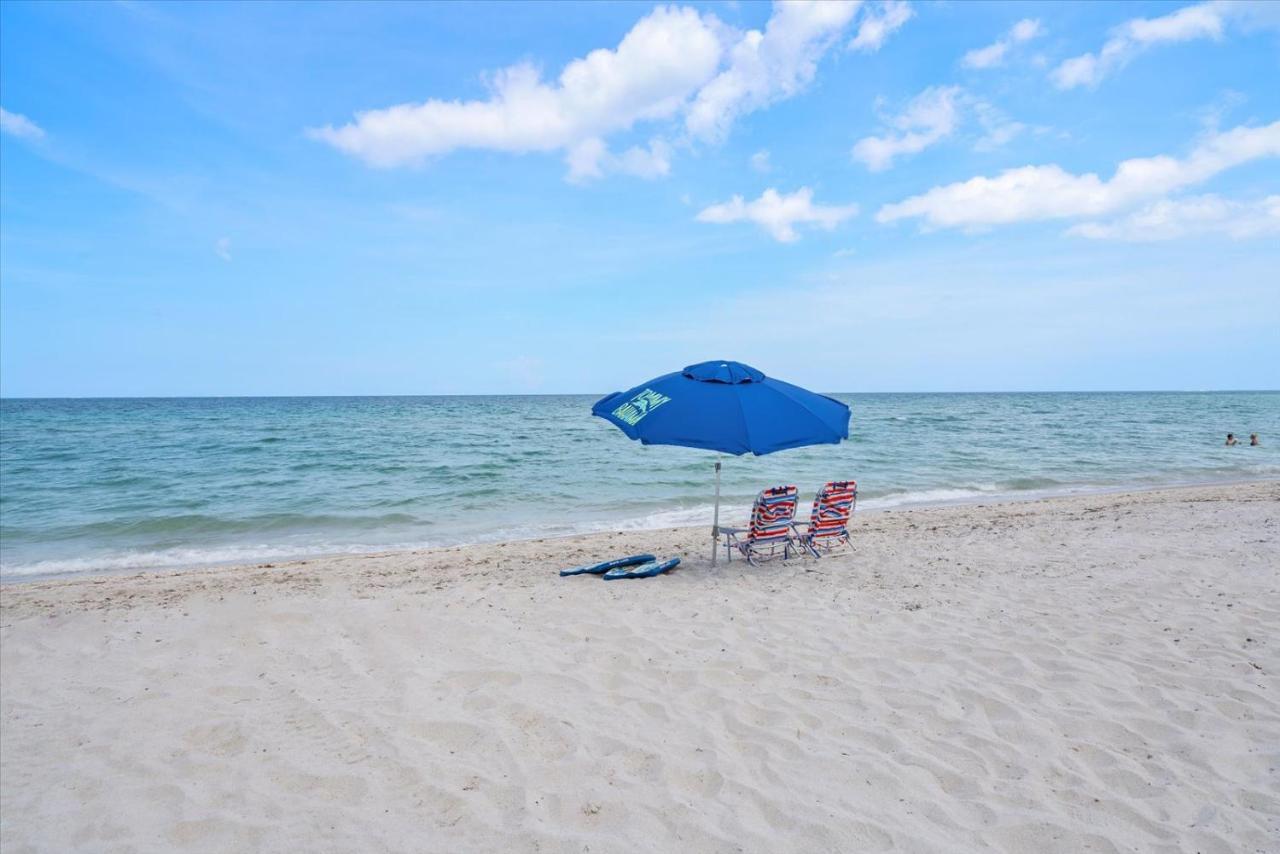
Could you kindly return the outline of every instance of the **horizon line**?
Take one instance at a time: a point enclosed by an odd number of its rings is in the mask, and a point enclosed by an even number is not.
[[[447,398],[488,397],[583,397],[599,396],[599,392],[467,392],[463,393],[369,393],[347,394],[230,394],[116,395],[54,395],[0,396],[0,402],[31,401],[120,400],[215,400],[238,399],[338,399],[365,398],[421,398],[436,397]],[[949,390],[851,391],[822,391],[818,393],[829,395],[900,395],[904,394],[937,395],[1062,394],[1215,394],[1238,393],[1280,393],[1280,388],[1257,388],[1167,389],[1011,389],[999,390],[987,389],[958,391]]]

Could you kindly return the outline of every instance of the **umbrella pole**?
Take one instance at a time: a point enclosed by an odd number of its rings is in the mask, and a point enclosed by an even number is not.
[[[712,566],[717,565],[719,528],[718,524],[719,516],[720,492],[720,480],[721,462],[717,460],[715,463],[715,507],[714,511],[712,535],[713,543]]]

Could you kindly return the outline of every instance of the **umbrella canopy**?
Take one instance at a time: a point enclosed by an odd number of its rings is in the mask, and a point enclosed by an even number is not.
[[[837,444],[848,437],[850,409],[843,403],[771,377],[748,365],[731,361],[711,361],[691,365],[678,372],[663,375],[630,390],[609,395],[595,403],[592,413],[614,424],[628,436],[645,444],[679,445],[739,455],[749,452],[758,455],[815,444]],[[716,563],[719,532],[720,463],[716,461],[712,565]]]
[[[613,423],[628,436],[645,444],[679,445],[739,455],[749,452],[758,455],[815,444],[836,444],[848,437],[850,410],[844,403],[771,377],[745,364],[729,361],[711,361],[688,366],[681,371],[664,375],[631,389],[606,396],[593,406],[592,413]]]

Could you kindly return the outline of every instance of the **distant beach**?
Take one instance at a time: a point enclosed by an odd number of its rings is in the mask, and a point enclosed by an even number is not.
[[[0,586],[0,764],[5,851],[63,850],[814,851],[1268,851],[1280,836],[1275,747],[1280,741],[1280,482],[1271,482],[859,514],[850,553],[754,568],[739,560],[711,569],[705,527],[636,531],[184,572],[101,576]],[[644,550],[686,559],[672,575],[632,582],[556,577],[556,568]]]
[[[711,523],[712,454],[685,448],[639,446],[589,414],[595,396],[0,400],[0,576],[7,581],[96,571],[203,566],[492,542],[615,530],[642,530]],[[1280,477],[1280,392],[1199,393],[841,394],[853,410],[849,442],[760,457],[721,458],[727,516],[743,516],[756,490],[778,483],[795,483],[805,498],[830,478],[858,479],[862,510]],[[1262,434],[1263,447],[1222,447],[1228,432]]]

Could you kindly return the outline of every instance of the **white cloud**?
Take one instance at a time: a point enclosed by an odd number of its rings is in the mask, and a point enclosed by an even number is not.
[[[20,138],[33,139],[39,139],[45,137],[45,132],[38,125],[22,114],[12,113],[0,107],[0,131]]]
[[[928,88],[917,95],[900,114],[882,119],[890,129],[880,135],[863,138],[854,145],[850,155],[875,173],[892,167],[895,158],[917,153],[952,135],[970,117],[975,118],[984,133],[972,144],[975,151],[990,151],[1003,146],[1027,129],[1025,124],[1013,120],[991,104],[975,97],[956,86]]]
[[[1043,35],[1045,31],[1039,19],[1022,19],[1016,23],[1010,32],[1009,37],[1012,41],[1019,43],[1024,42]]]
[[[751,167],[756,171],[760,173],[767,173],[771,171],[770,152],[766,149],[762,149],[751,155],[750,160]]]
[[[1096,173],[1072,174],[1055,165],[1029,166],[1007,170],[993,178],[978,176],[966,181],[935,187],[927,192],[881,208],[875,217],[882,223],[917,217],[930,227],[976,228],[1025,221],[1102,216],[1204,181],[1225,170],[1256,159],[1280,156],[1280,121],[1261,127],[1242,126],[1205,137],[1184,160],[1165,155],[1121,161],[1111,179],[1103,181]]]
[[[906,154],[915,154],[951,134],[956,128],[959,117],[959,100],[962,93],[959,87],[929,87],[915,97],[901,114],[887,121],[895,130],[880,136],[870,136],[857,141],[852,150],[851,155],[872,171],[882,171],[890,167],[896,157]]]
[[[735,195],[727,202],[710,206],[702,210],[696,218],[699,222],[724,224],[745,221],[754,222],[780,242],[795,242],[799,236],[795,229],[796,224],[808,224],[831,230],[842,221],[857,214],[858,205],[832,206],[817,205],[812,202],[813,191],[805,186],[793,193],[788,195],[779,194],[774,188],[767,189],[757,200],[745,202],[742,196]]]
[[[573,182],[580,183],[590,179],[603,177],[607,173],[621,173],[652,180],[670,173],[670,147],[664,140],[657,138],[651,140],[647,148],[632,146],[619,155],[611,154],[603,140],[597,137],[592,137],[570,146],[566,154],[566,162],[569,168],[567,178]]]
[[[227,237],[221,237],[216,241],[214,249],[218,257],[227,262],[232,261],[231,248],[231,240]]]
[[[988,126],[984,135],[973,145],[976,151],[986,152],[1002,147],[1026,130],[1026,126],[1022,122],[1012,121],[1002,121]]]
[[[985,47],[971,50],[962,57],[961,64],[966,67],[977,69],[984,69],[1002,65],[1010,44],[1006,41],[999,40],[994,43]]]
[[[612,132],[627,130],[640,121],[670,118],[716,73],[722,56],[721,25],[711,16],[701,16],[693,9],[662,6],[637,22],[614,50],[599,49],[566,65],[556,82],[543,82],[534,66],[525,64],[508,67],[493,76],[487,100],[465,101],[431,100],[358,113],[354,122],[340,127],[315,128],[309,134],[375,166],[388,167],[415,163],[465,147],[514,152],[563,150]]]
[[[1237,22],[1245,28],[1280,27],[1280,13],[1274,3],[1227,2],[1220,0],[1211,1],[1184,7],[1164,16],[1132,19],[1113,29],[1109,38],[1097,53],[1086,53],[1064,61],[1052,71],[1051,76],[1058,88],[1069,89],[1081,86],[1096,86],[1107,76],[1119,69],[1148,47],[1164,43],[1177,43],[1203,39],[1220,40],[1229,24]]]
[[[882,0],[878,5],[877,13],[868,11],[863,17],[857,33],[847,46],[852,50],[871,52],[877,52],[888,37],[914,16],[914,11],[906,0]]]
[[[1238,240],[1268,235],[1280,235],[1280,195],[1273,195],[1257,201],[1245,202],[1226,200],[1214,194],[1170,200],[1160,200],[1119,219],[1108,222],[1084,222],[1069,229],[1068,234],[1091,239],[1136,242],[1147,242],[1200,237],[1206,235],[1224,235]]]
[[[1008,52],[1014,45],[1028,41],[1043,34],[1043,28],[1039,19],[1021,19],[1004,36],[990,45],[967,52],[961,60],[963,66],[975,69],[984,69],[1002,65]]]
[[[824,2],[820,0],[797,0],[797,2],[776,3],[763,32],[750,30],[729,50],[727,67],[699,91],[686,117],[685,126],[692,137],[708,141],[722,140],[735,120],[740,116],[796,94],[812,82],[818,62],[856,13],[859,5],[855,2]]]
[[[1216,132],[1227,115],[1234,111],[1246,102],[1247,98],[1243,93],[1229,89],[1224,89],[1213,101],[1195,112],[1205,132]]]
[[[985,134],[974,145],[974,150],[984,152],[1002,147],[1027,129],[1025,124],[1010,119],[1004,113],[988,103],[981,101],[974,101],[973,108]]]
[[[413,165],[463,148],[513,152],[565,152],[570,180],[581,181],[613,171],[650,177],[669,172],[670,146],[633,147],[616,156],[609,154],[606,138],[648,122],[681,123],[691,140],[721,141],[739,117],[801,92],[815,77],[818,62],[857,13],[859,3],[792,0],[776,3],[764,30],[736,31],[713,16],[686,7],[660,6],[638,21],[614,49],[598,49],[567,64],[555,80],[543,80],[539,69],[529,64],[514,65],[489,76],[489,97],[470,101],[436,99],[359,112],[349,124],[308,129],[308,135],[377,167]]]

